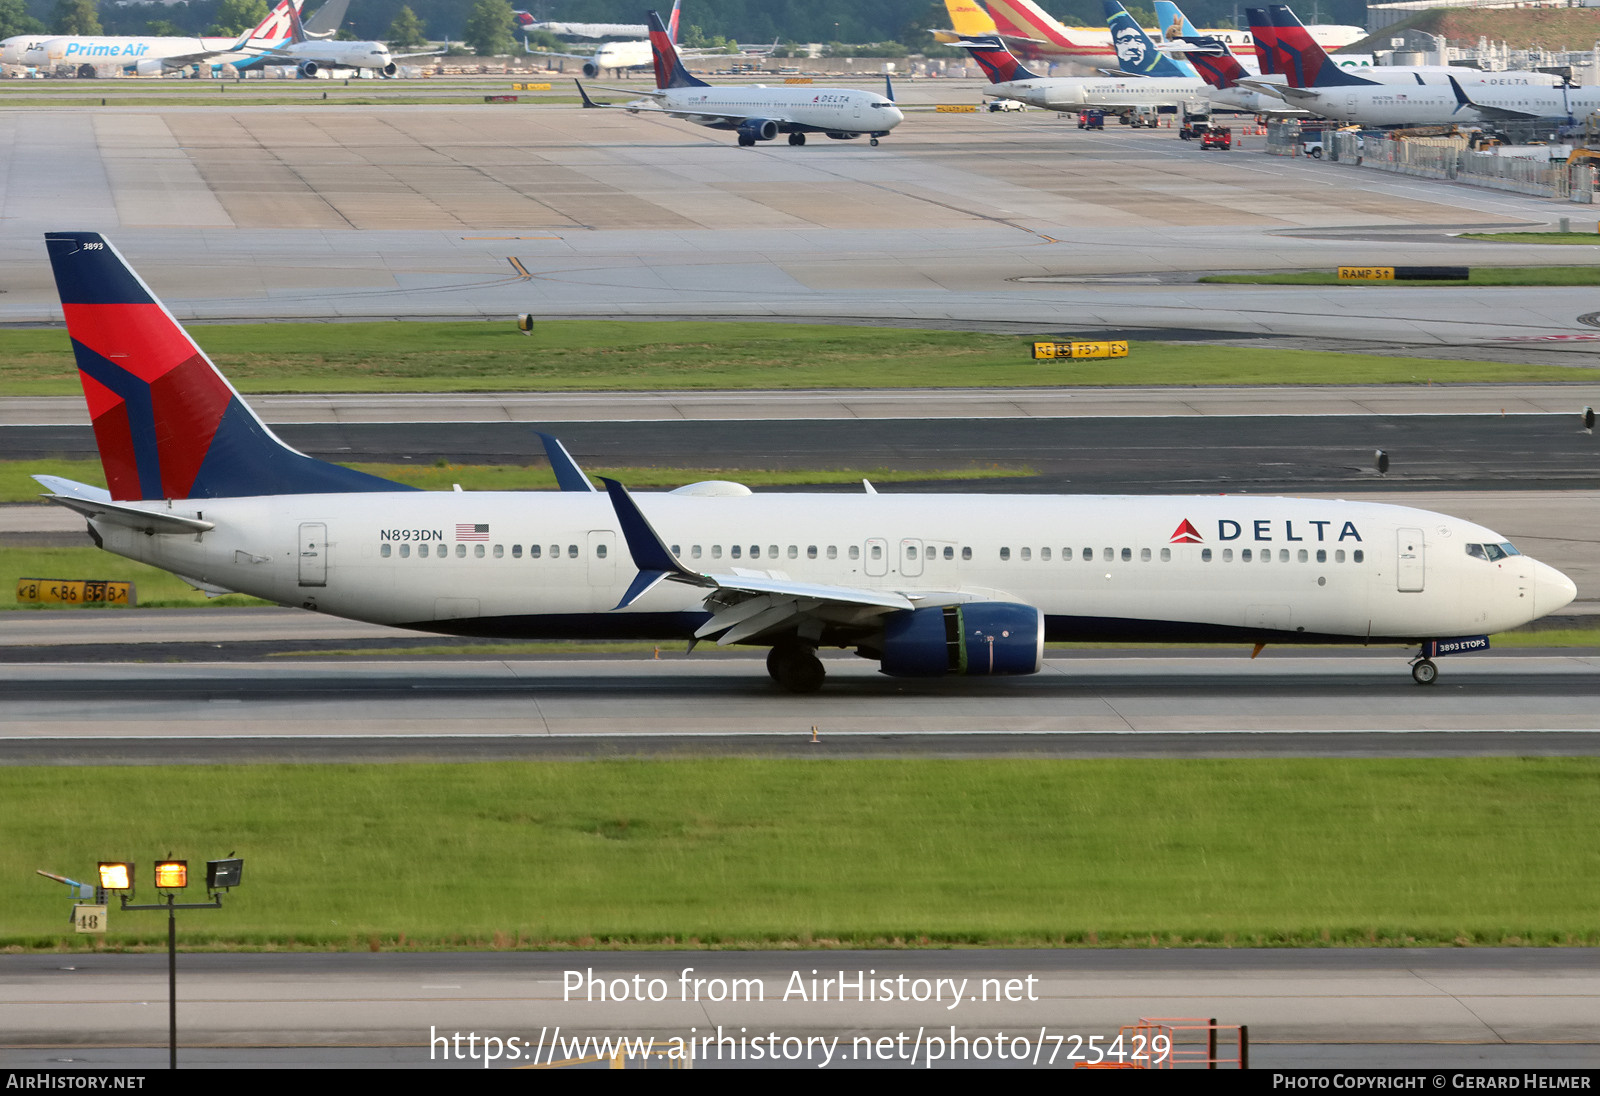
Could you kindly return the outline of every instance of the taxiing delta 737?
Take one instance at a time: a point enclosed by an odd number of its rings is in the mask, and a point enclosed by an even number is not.
[[[47,245],[109,490],[42,475],[48,499],[87,516],[91,535],[103,549],[173,572],[207,592],[235,591],[340,617],[452,635],[534,638],[620,638],[766,646],[772,678],[789,691],[815,691],[824,681],[818,647],[852,648],[894,676],[1029,674],[1040,670],[1046,639],[1422,644],[1425,656],[1483,648],[1486,636],[1557,610],[1575,597],[1574,583],[1477,524],[1412,508],[1364,502],[1221,496],[1094,496],[755,494],[734,483],[708,483],[636,497],[614,480],[597,492],[557,441],[545,439],[562,490],[549,492],[425,492],[306,456],[286,446],[267,428],[110,244],[96,232],[47,233]],[[1419,683],[1435,678],[1431,657],[1412,662]]]
[[[830,138],[847,140],[867,134],[873,146],[904,118],[891,98],[862,90],[808,86],[710,85],[687,73],[657,12],[646,12],[653,54],[657,90],[646,94],[656,102],[652,107],[627,104],[624,108],[636,113],[663,113],[712,128],[735,131],[739,145],[747,146],[788,133],[790,145],[804,145],[807,133],[823,133]],[[582,86],[577,84],[585,107],[598,107]],[[633,95],[632,89],[606,89]]]

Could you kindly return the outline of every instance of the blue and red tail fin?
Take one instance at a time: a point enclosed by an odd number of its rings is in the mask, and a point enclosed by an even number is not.
[[[1272,24],[1270,17],[1265,8],[1245,8],[1246,15],[1258,61],[1258,66],[1262,75],[1285,75],[1279,65],[1279,57],[1276,46],[1277,40],[1276,28]]]
[[[1273,28],[1273,47],[1281,73],[1294,88],[1370,85],[1376,82],[1342,70],[1314,39],[1287,5],[1270,5],[1267,14]]]
[[[657,12],[649,10],[646,14],[653,57],[657,89],[662,90],[686,87],[705,87],[709,85],[689,74],[678,56],[671,37]]]
[[[982,69],[991,84],[1002,84],[1015,81],[1041,78],[1025,67],[1009,50],[998,36],[963,39],[958,42]]]
[[[679,32],[681,0],[674,0],[674,2],[668,22],[667,27],[669,41],[675,45]]]
[[[1186,59],[1210,87],[1221,89],[1236,87],[1239,80],[1251,75],[1222,40],[1213,36],[1182,36],[1178,40],[1199,48],[1185,54]]]
[[[312,458],[288,447],[265,426],[111,244],[95,232],[46,233],[46,242],[109,490],[115,501],[411,490],[403,485]]]

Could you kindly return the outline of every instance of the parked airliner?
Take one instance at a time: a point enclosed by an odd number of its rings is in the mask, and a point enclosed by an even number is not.
[[[376,75],[395,76],[400,71],[394,60],[420,56],[432,56],[444,52],[440,50],[398,55],[392,55],[387,44],[375,41],[344,41],[330,38],[320,39],[309,35],[301,22],[297,10],[290,9],[290,35],[282,43],[264,48],[251,48],[246,51],[250,65],[293,65],[302,76],[314,77],[324,69],[372,70]]]
[[[1281,4],[1264,9],[1246,9],[1256,37],[1263,78],[1239,81],[1323,117],[1377,126],[1544,120],[1569,123],[1600,108],[1600,87],[1569,87],[1552,74],[1532,72],[1490,72],[1467,68],[1413,67],[1363,70],[1360,74],[1344,71],[1312,40],[1291,9]]]
[[[713,86],[687,73],[657,12],[646,13],[655,60],[656,91],[645,94],[656,101],[654,106],[626,105],[629,111],[664,113],[712,128],[735,131],[740,146],[750,146],[787,132],[790,145],[805,145],[807,133],[823,133],[832,139],[850,139],[866,134],[874,147],[904,116],[891,98],[861,90],[807,86],[727,85]],[[582,86],[578,85],[585,107],[597,107]],[[630,89],[609,89],[630,93]]]
[[[1184,642],[1421,644],[1411,672],[1420,684],[1434,681],[1436,656],[1485,648],[1488,634],[1521,625],[1570,603],[1574,583],[1483,526],[1421,509],[1365,502],[1235,496],[757,495],[734,483],[706,483],[636,498],[615,480],[597,492],[557,441],[545,439],[562,490],[551,492],[425,492],[300,454],[274,436],[109,242],[95,232],[57,232],[45,237],[109,490],[46,475],[47,499],[84,515],[99,547],[177,574],[208,592],[236,591],[341,617],[446,634],[535,638],[602,637],[766,646],[768,672],[785,690],[813,691],[824,683],[818,647],[852,648],[894,676],[1031,674],[1041,668],[1045,640],[1154,640]]]
[[[5,62],[43,69],[72,68],[79,78],[94,78],[102,67],[114,67],[127,73],[145,76],[156,75],[203,63],[214,65],[242,63],[248,55],[240,52],[248,46],[270,47],[289,40],[292,19],[298,19],[299,0],[281,0],[260,24],[236,38],[128,37],[102,36],[38,36],[30,41],[19,42],[15,61],[6,55]]]
[[[1197,113],[1209,109],[1210,86],[1200,77],[1151,77],[1129,76],[1076,77],[1044,77],[1029,70],[997,37],[960,41],[990,81],[983,94],[994,98],[1014,100],[1044,109],[1073,112],[1092,107],[1126,114],[1138,108],[1182,107],[1185,113]],[[1152,126],[1156,116],[1149,115]]]

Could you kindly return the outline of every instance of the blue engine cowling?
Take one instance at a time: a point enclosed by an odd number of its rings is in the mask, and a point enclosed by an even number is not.
[[[983,602],[898,612],[886,617],[880,669],[886,675],[912,677],[951,674],[984,676],[1033,674],[1042,668],[1044,616],[1036,607],[1013,603]]]
[[[747,138],[752,141],[771,141],[778,135],[779,129],[778,125],[775,121],[768,119],[747,119],[737,127],[737,132],[741,138]]]

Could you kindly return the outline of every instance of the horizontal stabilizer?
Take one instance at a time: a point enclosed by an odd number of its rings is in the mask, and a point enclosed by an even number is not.
[[[54,492],[43,496],[47,501],[75,511],[87,517],[125,526],[149,534],[177,534],[192,535],[209,531],[216,527],[213,522],[165,511],[148,510],[135,505],[112,501],[104,489],[53,476],[34,476],[35,480]]]

